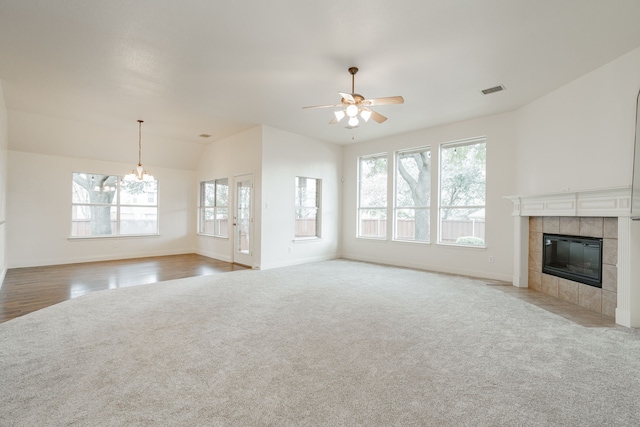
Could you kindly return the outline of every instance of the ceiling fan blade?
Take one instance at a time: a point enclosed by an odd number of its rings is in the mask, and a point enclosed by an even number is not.
[[[382,123],[387,120],[387,117],[384,116],[374,111],[369,109],[369,110],[372,113],[371,118],[378,123]]]
[[[339,123],[339,120],[335,117],[328,123],[331,124],[335,124]]]
[[[354,103],[356,102],[352,94],[345,93],[339,92],[339,94],[343,99],[349,103]]]
[[[304,109],[309,109],[328,108],[338,108],[344,106],[341,104],[332,104],[328,105],[311,106],[301,107]]]
[[[369,106],[385,105],[396,104],[403,104],[404,100],[402,96],[394,96],[392,97],[378,98],[370,99],[363,101],[363,103]]]

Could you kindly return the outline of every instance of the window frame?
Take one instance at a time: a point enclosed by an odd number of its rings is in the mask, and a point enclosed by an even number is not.
[[[431,174],[433,166],[430,161],[429,176],[429,187],[428,202],[423,206],[416,206],[408,207],[406,206],[398,207],[398,183],[400,179],[404,180],[399,171],[400,156],[410,154],[415,154],[427,152],[429,159],[432,159],[431,152],[432,154],[431,146],[426,145],[420,147],[398,150],[394,152],[393,197],[393,215],[392,219],[393,223],[392,238],[394,242],[408,243],[427,244],[431,244],[431,211],[432,213],[431,204],[432,199],[431,196]],[[407,209],[414,209],[414,228],[415,226],[416,210],[426,211],[428,220],[427,240],[419,240],[415,239],[415,232],[413,239],[403,238],[398,238],[398,211]]]
[[[201,235],[227,239],[229,238],[230,199],[231,195],[231,188],[229,185],[229,178],[225,177],[200,182],[198,212],[198,229],[197,233]],[[226,234],[222,233],[220,225],[215,221],[220,211],[225,209],[227,212],[227,221]],[[213,232],[209,232],[205,231],[204,223],[207,210],[212,210],[213,214]],[[218,186],[227,186],[227,205],[222,205],[218,204]],[[207,185],[213,185],[213,205],[206,204],[207,200],[205,195],[206,191],[205,189]]]
[[[389,216],[388,212],[389,208],[389,154],[385,152],[384,153],[368,154],[370,155],[359,156],[357,160],[357,187],[356,238],[363,239],[386,241],[388,240],[388,220]],[[370,206],[362,207],[362,162],[369,159],[384,159],[386,163],[385,168],[385,190],[384,194],[385,206]],[[372,236],[362,235],[362,222],[361,215],[364,210],[377,210],[383,212],[384,214],[385,227],[383,228],[384,232],[384,236]],[[380,231],[380,226],[376,228]]]
[[[294,228],[293,233],[294,237],[293,241],[299,241],[319,239],[322,237],[322,179],[303,176],[296,176],[294,182],[295,191],[294,196]],[[310,210],[315,211],[315,235],[311,236],[307,236],[297,235],[297,230],[298,210]],[[315,193],[315,202],[314,206],[302,204],[298,204],[300,198],[296,196],[300,190],[298,183],[300,179],[310,180],[314,180],[316,184]]]
[[[124,176],[109,174],[78,172],[72,172],[71,211],[71,227],[69,239],[101,239],[160,236],[160,221],[159,198],[160,187],[159,180],[155,178],[151,181],[155,183],[155,192],[154,203],[149,203],[148,192],[145,196],[146,203],[122,203],[121,190],[122,184],[125,180]],[[75,183],[74,178],[75,174],[90,176],[101,176],[116,177],[116,182],[114,188],[115,194],[111,204],[101,203],[86,203],[74,202],[74,191],[73,187]],[[76,207],[84,207],[88,208],[95,207],[109,207],[110,210],[115,208],[116,213],[115,218],[110,221],[115,223],[115,230],[110,234],[84,235],[74,235],[74,222],[79,222],[74,219],[74,212]],[[136,233],[126,234],[122,233],[122,208],[151,208],[155,209],[155,231],[148,233]]]
[[[486,159],[487,137],[478,137],[449,142],[440,144],[439,150],[438,169],[438,197],[437,220],[438,229],[437,236],[437,243],[441,245],[482,249],[486,249],[486,227],[484,233],[483,244],[461,243],[443,241],[442,237],[443,229],[442,223],[443,217],[442,213],[444,209],[485,209],[485,227],[486,225],[487,187],[486,186],[487,182],[486,178],[487,164]],[[480,205],[443,205],[442,201],[443,195],[443,151],[447,149],[480,144],[484,144],[485,150],[484,175],[484,204]]]

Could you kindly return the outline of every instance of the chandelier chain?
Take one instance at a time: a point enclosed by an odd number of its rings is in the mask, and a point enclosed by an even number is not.
[[[143,121],[144,120],[138,120],[139,124],[139,159],[138,166],[141,166],[141,128]]]

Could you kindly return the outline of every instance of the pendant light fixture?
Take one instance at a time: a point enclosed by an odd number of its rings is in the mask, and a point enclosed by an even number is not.
[[[141,127],[144,120],[138,120],[139,126],[139,151],[138,162],[137,167],[124,177],[125,180],[129,180],[134,181],[134,180],[141,181],[153,181],[154,177],[144,169],[141,163]]]

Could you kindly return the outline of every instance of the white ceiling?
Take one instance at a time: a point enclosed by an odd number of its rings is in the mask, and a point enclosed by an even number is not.
[[[263,124],[335,143],[367,140],[461,120],[515,109],[640,46],[640,0],[320,0],[224,1],[202,0],[65,0],[0,0],[0,71],[7,108],[120,128],[125,124],[137,127],[136,119],[145,119],[145,129],[170,138],[206,144],[259,124]],[[340,98],[337,91],[351,92],[350,66],[360,67],[355,83],[356,91],[368,98],[403,95],[405,105],[381,106],[376,110],[390,119],[382,124],[368,122],[352,132],[341,125],[329,125],[332,110],[302,110],[303,106],[336,103]],[[480,91],[502,83],[508,90],[485,97]],[[213,136],[207,140],[197,136],[204,132]]]

